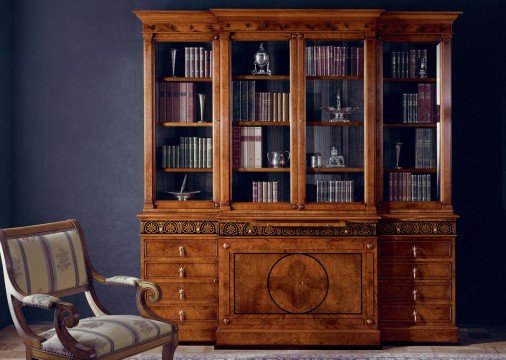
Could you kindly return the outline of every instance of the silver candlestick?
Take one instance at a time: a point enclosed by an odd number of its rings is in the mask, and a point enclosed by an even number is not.
[[[204,118],[205,102],[206,95],[202,93],[199,93],[198,95],[199,99],[200,109],[200,120],[197,122],[202,123],[204,122]]]
[[[349,122],[350,120],[344,118],[345,115],[350,114],[355,112],[360,108],[358,107],[342,107],[341,102],[341,97],[339,91],[336,96],[336,106],[334,107],[331,106],[327,107],[321,107],[321,110],[330,113],[334,115],[333,119],[329,120],[329,122]]]
[[[401,167],[399,165],[401,150],[403,144],[402,142],[398,142],[395,144],[396,154],[396,169],[401,169]]]
[[[172,64],[171,62],[172,68],[172,77],[175,77],[176,58],[177,49],[171,49],[171,58]]]

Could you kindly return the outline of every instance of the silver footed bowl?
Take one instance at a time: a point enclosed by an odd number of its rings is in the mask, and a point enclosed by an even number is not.
[[[194,191],[180,192],[166,191],[166,193],[167,193],[174,197],[179,201],[186,201],[193,197],[195,195],[200,193],[202,191]]]

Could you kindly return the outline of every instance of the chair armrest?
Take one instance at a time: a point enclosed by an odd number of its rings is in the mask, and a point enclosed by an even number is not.
[[[54,304],[61,301],[60,299],[50,295],[44,294],[34,294],[27,296],[23,297],[21,301],[24,305],[46,309],[50,309],[53,308]]]
[[[140,279],[135,277],[125,276],[112,276],[114,277],[105,278],[104,283],[105,284],[124,286],[135,287],[139,286]]]

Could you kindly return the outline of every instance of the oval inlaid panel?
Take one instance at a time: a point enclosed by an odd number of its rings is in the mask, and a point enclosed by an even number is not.
[[[328,276],[325,269],[320,262],[311,256],[303,254],[294,254],[283,257],[274,264],[268,276],[268,290],[272,300],[279,308],[289,313],[307,313],[314,310],[320,306],[325,299],[328,291],[329,283]]]

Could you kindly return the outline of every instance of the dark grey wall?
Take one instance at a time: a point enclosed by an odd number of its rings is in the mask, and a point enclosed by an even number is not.
[[[300,0],[207,1],[47,0],[19,0],[14,3],[14,30],[13,213],[13,225],[23,225],[74,217],[81,221],[85,230],[92,259],[100,271],[107,275],[118,274],[139,275],[138,222],[135,217],[142,207],[142,56],[140,24],[131,11],[135,9],[206,9],[210,7],[235,7],[270,8],[354,8],[366,7],[394,10],[462,10],[466,13],[455,24],[454,57],[454,201],[456,212],[462,216],[458,226],[458,322],[463,323],[479,323],[498,324],[506,322],[506,308],[502,305],[506,291],[501,287],[506,249],[502,227],[506,217],[501,204],[501,121],[504,105],[499,96],[504,96],[504,40],[501,15],[505,9],[501,2],[492,0],[474,1],[427,0],[423,1],[348,1]],[[131,292],[101,292],[106,305],[121,313],[133,311]],[[49,315],[33,314],[32,319],[49,319]]]
[[[0,0],[0,228],[11,226],[11,208],[12,204],[11,197],[11,84],[11,47],[12,43],[11,38],[11,0]],[[11,322],[10,318],[2,275],[0,270],[0,330]]]

